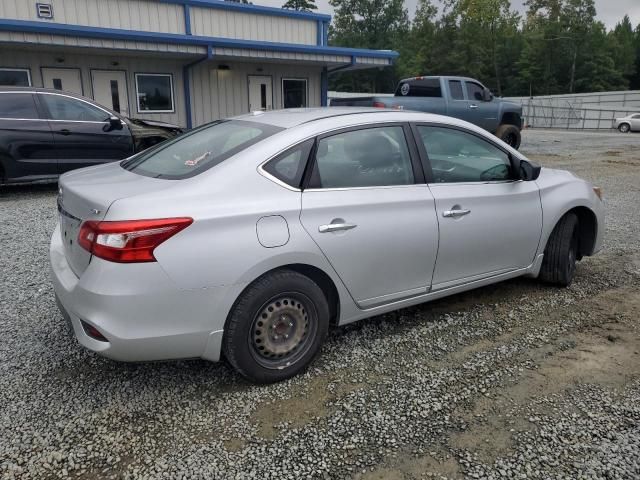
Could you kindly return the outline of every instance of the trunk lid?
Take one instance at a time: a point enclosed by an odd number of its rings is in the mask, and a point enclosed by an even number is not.
[[[77,243],[78,235],[82,223],[86,220],[100,220],[104,219],[110,206],[119,199],[168,188],[174,184],[170,181],[155,179],[130,172],[122,168],[117,162],[107,164],[69,172],[60,177],[59,184],[58,207],[61,239],[64,246],[65,255],[70,267],[78,277],[85,271],[91,260],[91,254]]]

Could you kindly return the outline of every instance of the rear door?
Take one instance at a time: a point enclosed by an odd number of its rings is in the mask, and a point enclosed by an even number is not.
[[[4,171],[4,176],[9,179],[31,176],[51,177],[57,175],[57,162],[54,151],[53,137],[48,122],[40,118],[33,92],[10,91],[12,92],[0,92],[0,163]]]
[[[113,128],[108,121],[111,113],[83,100],[61,94],[39,93],[38,98],[47,116],[53,134],[55,149],[58,161],[58,172],[63,173],[73,169],[123,159],[133,154],[133,142],[129,129],[124,122],[120,122],[119,127]]]
[[[302,195],[301,223],[317,244],[343,281],[354,299],[363,309],[427,292],[435,261],[438,238],[438,228],[432,194],[422,180],[414,146],[406,141],[411,132],[401,124],[360,127],[329,134],[318,139],[310,180]]]
[[[433,278],[434,290],[527,267],[533,262],[537,250],[542,228],[542,211],[537,183],[516,180],[509,154],[490,141],[473,132],[461,129],[432,125],[417,125],[414,130],[425,162],[430,189],[434,197],[440,230],[438,257]]]

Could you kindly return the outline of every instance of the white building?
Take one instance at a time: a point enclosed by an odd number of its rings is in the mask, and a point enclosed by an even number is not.
[[[0,85],[24,85],[62,89],[82,94],[127,116],[159,120],[189,127],[254,110],[327,105],[328,73],[338,70],[391,66],[397,52],[330,47],[327,43],[327,31],[331,16],[213,0],[0,0]]]

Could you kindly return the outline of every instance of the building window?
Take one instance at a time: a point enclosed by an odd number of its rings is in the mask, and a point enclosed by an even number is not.
[[[282,86],[283,108],[302,108],[307,107],[307,79],[285,79],[282,80]]]
[[[5,86],[31,86],[31,82],[30,71],[27,69],[18,69],[0,68],[0,85]]]
[[[174,104],[173,83],[171,74],[135,74],[136,85],[137,105],[138,113],[172,113],[175,111]]]

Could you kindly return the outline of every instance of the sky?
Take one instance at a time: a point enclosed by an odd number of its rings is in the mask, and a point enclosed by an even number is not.
[[[640,0],[595,0],[598,19],[604,22],[607,28],[611,29],[625,14],[629,15],[634,26],[640,23]],[[277,7],[281,7],[285,0],[253,0],[253,4]],[[315,0],[318,7],[318,12],[332,14],[333,12],[327,0]],[[417,0],[404,0],[412,18],[415,11]],[[525,9],[523,5],[524,0],[511,0],[512,7],[523,13]]]

